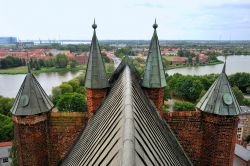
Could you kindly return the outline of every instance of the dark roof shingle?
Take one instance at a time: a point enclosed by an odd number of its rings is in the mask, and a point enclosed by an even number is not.
[[[188,158],[170,129],[159,116],[155,108],[143,92],[136,77],[127,64],[119,70],[118,77],[115,81],[110,92],[91,120],[90,121],[77,142],[62,162],[62,165],[80,166],[89,165],[112,165],[116,166],[120,165],[124,166],[141,165],[167,165],[171,166],[176,165],[185,166],[192,165]]]

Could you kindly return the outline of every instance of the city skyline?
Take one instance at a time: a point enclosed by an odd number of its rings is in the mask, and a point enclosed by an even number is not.
[[[0,13],[0,18],[2,21],[2,25],[0,28],[0,36],[15,36],[22,40],[48,40],[46,39],[55,40],[69,39],[84,40],[90,40],[93,32],[92,27],[94,17],[98,26],[97,31],[99,40],[147,40],[151,39],[152,27],[155,17],[159,26],[157,30],[160,40],[250,40],[250,17],[249,13],[250,6],[250,2],[246,0],[232,0],[204,1],[192,0],[184,1],[180,0],[174,1],[169,1],[159,0],[152,2],[148,0],[138,0],[134,1],[130,0],[124,1],[120,0],[94,1],[88,1],[74,0],[70,1],[62,0],[49,1],[49,0],[38,1],[26,0],[21,2],[17,0],[1,1],[3,7]]]

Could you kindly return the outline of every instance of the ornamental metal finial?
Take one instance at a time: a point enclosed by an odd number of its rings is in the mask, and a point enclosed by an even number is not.
[[[155,30],[158,26],[158,24],[156,22],[156,17],[155,20],[155,24],[154,22],[153,27]]]
[[[95,19],[94,17],[94,22],[92,26],[93,29],[95,30],[97,28],[97,24],[95,23]]]

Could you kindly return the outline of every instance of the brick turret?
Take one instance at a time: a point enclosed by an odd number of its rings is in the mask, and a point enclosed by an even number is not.
[[[96,30],[97,26],[94,20],[94,24],[92,26],[94,30],[94,33],[92,39],[90,51],[90,56],[89,54],[87,69],[85,79],[85,85],[87,92],[87,98],[88,112],[93,114],[100,105],[102,101],[105,97],[106,96],[109,85],[106,75],[105,67],[101,56],[101,53],[98,41],[96,34]]]
[[[16,139],[17,149],[17,154],[18,164],[21,166],[31,166],[35,165],[39,166],[48,165],[49,160],[48,155],[48,113],[43,113],[39,115],[23,116],[12,116],[12,118],[14,122],[14,134]]]
[[[35,165],[39,166],[48,165],[48,116],[49,112],[53,107],[52,103],[34,76],[29,69],[29,72],[26,76],[17,95],[11,111],[13,115],[12,118],[14,122],[14,134],[16,139],[17,147],[17,152],[18,164],[21,166],[31,166]]]
[[[236,140],[236,136],[238,120],[238,115],[241,111],[241,109],[232,90],[225,72],[226,62],[222,71],[222,72],[218,78],[198,103],[197,108],[202,111],[203,137],[202,142],[201,165],[204,166],[233,166],[234,151]]]
[[[154,103],[161,115],[162,115],[162,109],[164,102],[164,88],[166,85],[165,70],[164,70],[162,62],[160,49],[159,42],[156,30],[158,26],[155,20],[155,24],[153,25],[154,31],[153,37],[152,37],[150,45],[145,68],[144,73],[142,84],[142,86],[144,90],[147,95]]]
[[[224,116],[203,112],[202,111],[203,132],[201,160],[201,166],[233,166],[234,152],[236,140],[236,136],[238,123],[238,117],[236,116]]]

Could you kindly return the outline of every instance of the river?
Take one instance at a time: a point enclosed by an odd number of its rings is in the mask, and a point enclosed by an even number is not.
[[[80,74],[81,73],[83,72],[79,71],[78,72],[74,72],[58,73],[55,72],[51,73],[42,73],[38,75],[35,76],[47,94],[50,95],[52,91],[52,88],[61,84],[62,82],[70,80],[74,78]],[[6,97],[15,97],[25,77],[25,74],[10,75],[4,74],[0,74],[0,95]]]
[[[216,65],[206,66],[190,67],[180,68],[168,70],[167,73],[170,75],[174,75],[172,74],[179,73],[185,75],[203,75],[210,74],[214,73],[217,74],[221,72],[224,64],[218,64]],[[233,74],[239,72],[250,72],[250,56],[239,55],[237,56],[227,56],[227,59],[226,72],[228,75]],[[223,56],[219,56],[218,59],[224,61],[224,57]]]
[[[43,73],[36,76],[36,77],[47,94],[50,95],[53,87],[60,85],[63,81],[67,81],[72,79],[79,75],[82,72],[68,72],[66,73]],[[24,79],[25,75],[23,74],[14,75],[10,75],[0,74],[0,94],[1,96],[10,97],[15,97]],[[173,75],[175,73],[179,73],[185,75],[202,75],[214,73],[220,73],[222,70],[223,64],[220,64],[216,65],[209,66],[189,67],[169,70],[166,72],[170,75]],[[250,56],[228,56],[227,59],[227,63],[226,72],[228,75],[231,74],[238,72],[250,72]],[[118,65],[120,61],[119,59],[115,59],[116,63],[116,67]],[[217,58],[224,61],[224,57],[221,56]]]

